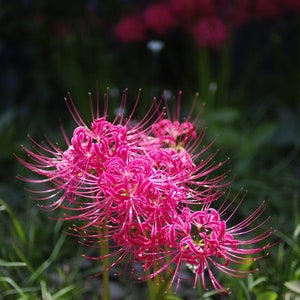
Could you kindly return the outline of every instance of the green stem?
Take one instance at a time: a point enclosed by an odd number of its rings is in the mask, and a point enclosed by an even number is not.
[[[229,85],[231,73],[230,71],[231,61],[231,49],[230,45],[226,45],[221,51],[220,56],[220,71],[219,69],[217,88],[216,102],[221,101],[222,101],[224,106],[228,104],[229,96]]]
[[[208,101],[210,100],[209,85],[211,81],[211,72],[209,54],[209,49],[204,48],[200,48],[199,51],[199,61],[200,89],[200,95],[202,95],[204,101]]]
[[[300,57],[299,53],[300,49],[300,40],[299,36],[300,32],[300,16],[298,15],[296,19],[295,26],[296,26],[295,35],[297,39],[296,42],[296,47],[298,55],[295,59],[296,60],[295,65],[296,66],[295,70],[297,70],[295,76],[295,84],[294,86],[296,90],[295,98],[297,99],[298,98],[299,100],[300,94],[300,74],[299,70],[300,64]]]
[[[155,294],[155,285],[153,281],[153,279],[151,279],[147,280],[148,293],[149,299],[150,300],[155,300],[156,297],[155,296],[156,292]]]
[[[103,240],[105,241],[100,241],[100,252],[102,257],[102,262],[104,270],[102,278],[102,285],[103,283],[102,290],[102,300],[110,300],[110,283],[108,267],[109,267],[109,258],[107,257],[109,253],[108,243],[109,241],[105,239]],[[106,236],[108,235],[106,234],[108,230],[106,227],[104,229],[100,229],[98,230],[104,233],[103,235]]]
[[[158,274],[155,278],[151,279],[150,278],[147,282],[148,290],[149,300],[163,300],[160,295],[160,290],[163,282],[162,278],[162,274]]]
[[[171,296],[172,295],[172,291],[169,287],[169,283],[171,278],[171,275],[167,272],[163,272],[159,274],[154,278],[147,281],[148,291],[149,300],[161,300],[166,299],[167,296]]]

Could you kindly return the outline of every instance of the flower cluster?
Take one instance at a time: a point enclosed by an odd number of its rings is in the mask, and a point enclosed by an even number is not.
[[[163,0],[149,5],[140,13],[124,16],[115,27],[115,33],[118,39],[124,42],[139,42],[154,35],[160,37],[170,32],[175,29],[179,29],[191,35],[193,39],[199,47],[206,48],[218,48],[224,45],[239,25],[252,20],[275,18],[283,14],[293,11],[299,11],[300,8],[299,1],[295,0],[234,0],[230,1],[218,0]]]
[[[196,285],[199,277],[206,288],[206,278],[210,278],[213,286],[218,292],[227,291],[218,281],[216,275],[216,269],[233,276],[243,276],[252,271],[242,271],[234,267],[239,264],[250,264],[256,259],[255,254],[269,248],[270,244],[259,244],[273,233],[270,229],[254,236],[255,231],[265,223],[267,219],[254,226],[250,226],[263,214],[265,204],[260,205],[249,217],[234,225],[230,226],[231,219],[244,197],[237,201],[238,196],[230,201],[227,193],[230,182],[225,182],[226,173],[218,172],[218,176],[212,174],[224,164],[212,162],[215,154],[206,154],[210,146],[199,148],[204,136],[204,129],[197,132],[198,116],[193,120],[189,114],[183,123],[179,121],[179,97],[175,117],[171,116],[167,108],[160,109],[162,102],[154,100],[145,117],[138,121],[134,119],[134,111],[126,118],[121,114],[117,115],[113,121],[109,121],[107,111],[102,115],[92,113],[92,124],[86,124],[80,116],[71,98],[66,102],[77,125],[70,140],[63,131],[68,147],[64,150],[49,141],[47,146],[35,143],[35,151],[23,147],[31,161],[19,160],[31,171],[42,176],[42,179],[21,178],[28,182],[48,186],[43,190],[36,190],[38,200],[51,201],[42,207],[50,210],[60,208],[65,211],[64,220],[79,221],[74,230],[85,239],[86,245],[101,246],[106,245],[108,254],[96,259],[110,258],[111,263],[108,268],[124,262],[134,265],[140,263],[144,271],[141,279],[155,278],[165,272],[171,272],[170,286],[177,279],[179,284],[184,266],[188,266],[194,271]],[[126,104],[126,91],[123,98],[122,109]],[[230,209],[235,202],[239,202],[234,209]]]

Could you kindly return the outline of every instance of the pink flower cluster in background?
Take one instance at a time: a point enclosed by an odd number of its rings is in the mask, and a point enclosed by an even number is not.
[[[218,292],[227,292],[215,276],[218,270],[232,276],[242,277],[253,270],[239,269],[238,264],[252,265],[253,261],[265,255],[264,251],[271,246],[263,240],[271,236],[272,231],[268,229],[257,234],[255,233],[268,219],[256,222],[264,211],[264,203],[247,217],[236,224],[231,220],[244,197],[238,195],[230,200],[228,190],[230,183],[225,181],[226,173],[217,171],[224,163],[214,163],[215,153],[209,154],[210,145],[203,146],[204,129],[197,130],[198,116],[193,120],[189,114],[182,123],[179,116],[179,103],[173,117],[167,108],[160,109],[161,101],[154,100],[146,115],[138,122],[134,117],[134,110],[127,118],[122,114],[118,114],[112,122],[108,120],[107,108],[102,116],[93,113],[91,124],[84,123],[71,98],[67,102],[70,111],[77,125],[70,140],[63,131],[67,146],[66,150],[48,140],[48,145],[34,143],[34,150],[24,147],[29,161],[18,158],[26,168],[43,177],[41,179],[21,178],[31,184],[36,184],[40,186],[35,192],[40,195],[37,199],[48,203],[42,206],[46,210],[62,209],[66,212],[64,218],[78,224],[72,229],[83,238],[87,246],[100,247],[103,242],[107,242],[109,253],[107,257],[97,257],[97,259],[110,258],[112,267],[120,263],[127,265],[141,264],[144,272],[136,277],[146,280],[161,275],[163,271],[172,273],[170,287],[176,279],[178,285],[183,275],[182,271],[189,265],[194,274],[194,287],[200,279],[205,289],[207,277]],[[120,111],[124,111],[126,104],[126,92],[123,99]]]
[[[219,48],[226,44],[226,43],[238,26],[242,23],[257,19],[262,19],[275,18],[288,12],[300,12],[300,8],[299,1],[295,0],[232,0],[228,1],[222,0],[160,0],[162,1],[147,5],[144,10],[136,14],[123,16],[115,28],[115,34],[118,39],[123,42],[140,42],[154,35],[160,37],[174,30],[180,29],[190,35],[199,47],[207,48]]]

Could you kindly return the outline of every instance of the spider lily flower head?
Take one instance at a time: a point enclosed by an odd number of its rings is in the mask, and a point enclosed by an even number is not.
[[[105,94],[105,105],[103,116],[99,117],[99,108],[95,113],[92,109],[92,124],[86,124],[79,114],[71,97],[65,101],[77,125],[71,138],[68,138],[64,130],[62,132],[68,148],[64,149],[47,139],[47,144],[40,144],[32,140],[35,147],[33,150],[23,147],[29,158],[28,161],[20,158],[21,163],[36,174],[41,175],[42,179],[21,178],[26,181],[38,184],[51,184],[43,191],[36,191],[44,195],[38,200],[52,200],[56,194],[56,201],[48,206],[50,208],[65,207],[69,202],[73,203],[75,198],[84,197],[93,203],[94,196],[107,194],[105,188],[112,188],[116,190],[118,182],[123,182],[129,176],[134,176],[128,181],[132,183],[136,177],[130,169],[132,164],[136,161],[143,162],[150,165],[151,174],[142,173],[151,179],[152,184],[156,184],[160,191],[164,187],[190,184],[215,187],[219,183],[221,186],[225,175],[217,177],[217,179],[208,179],[208,175],[221,166],[212,164],[213,154],[196,164],[196,160],[210,147],[204,147],[200,152],[196,153],[204,136],[204,129],[197,136],[196,129],[197,118],[192,122],[190,114],[183,123],[179,122],[178,112],[172,121],[170,113],[160,109],[160,101],[154,100],[147,114],[138,122],[132,120],[140,97],[140,92],[131,114],[127,117],[118,114],[113,121],[109,121],[107,109],[108,96]],[[122,162],[124,164],[124,168],[120,168],[119,181],[113,166]],[[121,106],[125,108],[126,104],[127,90],[123,95]],[[203,178],[202,183],[197,183],[198,178]],[[125,188],[124,193],[131,194]],[[91,202],[87,205],[90,209]],[[135,168],[139,165],[135,163]]]
[[[103,116],[100,118],[98,108],[96,114],[92,109],[92,121],[90,125],[84,122],[76,108],[71,96],[65,100],[71,114],[77,126],[74,130],[71,139],[68,138],[62,127],[62,133],[65,139],[67,146],[64,150],[58,145],[47,140],[47,144],[39,144],[31,139],[35,147],[34,150],[24,147],[23,148],[31,160],[27,161],[19,158],[22,163],[30,170],[44,177],[43,179],[38,179],[20,178],[33,183],[50,183],[52,188],[43,192],[50,193],[48,197],[39,198],[42,200],[52,199],[51,194],[55,189],[58,194],[62,194],[53,207],[62,206],[64,202],[74,199],[69,194],[85,196],[94,192],[90,190],[91,184],[95,178],[94,174],[103,172],[104,163],[110,158],[115,156],[124,157],[128,151],[129,139],[131,144],[137,139],[139,134],[146,134],[138,131],[138,126],[142,126],[140,122],[134,129],[128,124],[132,121],[130,117],[125,121],[123,117],[119,115],[110,123],[107,119],[107,107],[108,97],[106,93],[105,98],[105,106]],[[129,127],[130,134],[127,133]],[[66,190],[70,192],[65,194]]]
[[[20,159],[21,163],[36,174],[41,175],[42,179],[20,178],[33,184],[40,184],[46,187],[42,190],[32,191],[40,195],[37,200],[45,201],[44,209],[53,209],[60,208],[64,209],[66,214],[65,219],[78,219],[85,222],[84,228],[110,225],[110,238],[117,240],[122,240],[116,232],[132,232],[122,224],[128,224],[129,228],[142,227],[137,232],[147,235],[144,228],[150,225],[159,229],[169,217],[170,211],[176,211],[180,206],[216,200],[220,193],[218,187],[228,184],[223,182],[225,174],[209,179],[210,174],[221,166],[212,162],[213,154],[196,162],[208,150],[209,146],[203,148],[198,153],[196,152],[204,136],[204,129],[196,134],[196,125],[199,115],[193,120],[189,114],[183,123],[179,122],[180,94],[173,118],[168,109],[160,109],[161,101],[154,100],[144,118],[137,122],[133,118],[140,96],[140,92],[131,114],[127,117],[121,114],[117,115],[112,121],[108,121],[108,94],[105,95],[104,115],[100,116],[98,100],[96,112],[92,108],[92,121],[89,125],[82,119],[71,97],[66,102],[70,112],[77,125],[73,132],[72,137],[68,138],[64,130],[62,132],[67,144],[66,150],[48,140],[48,145],[40,144],[34,141],[35,150],[23,147],[28,156],[28,160]],[[127,91],[125,91],[122,99],[120,112],[125,111]]]
[[[207,18],[200,19],[194,26],[192,33],[195,40],[198,45],[202,48],[215,48],[217,49],[225,45],[228,39],[228,29],[226,25],[221,18],[213,17],[205,17]]]
[[[120,113],[111,121],[108,117],[108,92],[105,96],[104,111],[100,117],[98,98],[95,112],[92,108],[92,120],[88,125],[81,117],[71,97],[65,101],[76,124],[72,137],[68,138],[66,133],[62,128],[62,134],[66,142],[65,149],[47,139],[47,144],[40,144],[31,139],[34,145],[34,150],[23,147],[28,156],[28,161],[19,157],[19,161],[41,179],[19,177],[31,184],[37,184],[45,188],[35,190],[37,200],[47,202],[42,208],[50,210],[60,209],[64,211],[62,219],[74,221],[73,234],[82,238],[87,246],[99,247],[106,241],[109,253],[92,259],[110,259],[111,263],[104,271],[120,263],[132,264],[139,262],[149,274],[141,277],[145,279],[160,276],[163,271],[173,272],[171,284],[175,281],[183,265],[188,264],[195,270],[195,283],[199,277],[205,287],[204,273],[207,271],[215,289],[225,290],[218,282],[212,272],[213,267],[234,276],[240,273],[227,266],[230,262],[246,263],[244,256],[262,251],[269,246],[247,249],[242,247],[260,242],[270,235],[269,231],[255,238],[242,241],[238,238],[253,231],[247,227],[261,215],[261,207],[239,224],[229,228],[227,223],[233,214],[223,219],[230,205],[222,204],[219,211],[211,206],[219,202],[229,188],[230,182],[225,182],[226,172],[214,176],[214,172],[224,164],[214,162],[215,153],[206,155],[212,144],[200,148],[205,134],[205,129],[198,130],[199,113],[193,120],[191,113],[187,115],[184,121],[180,122],[180,107],[181,91],[173,115],[167,107],[161,109],[163,98],[159,101],[154,99],[148,111],[142,119],[136,121],[134,116],[140,97],[139,93],[132,112],[126,117],[122,112],[126,112],[127,90],[122,97]],[[194,210],[194,206],[201,207],[199,211]],[[90,95],[91,108],[94,106]]]
[[[216,5],[213,1],[205,0],[168,0],[169,4],[175,15],[186,24],[186,23],[189,24],[193,23],[201,17],[206,16],[210,16],[216,14]]]
[[[176,27],[177,23],[176,21],[177,21],[170,8],[167,4],[161,3],[158,3],[154,4],[150,4],[145,10],[143,14],[143,17],[146,27],[147,28],[152,31],[160,35],[162,35],[166,33]]]
[[[172,222],[164,225],[162,229],[164,233],[167,247],[154,258],[150,255],[149,260],[156,263],[156,267],[151,274],[147,273],[143,279],[155,278],[165,271],[170,274],[171,278],[169,283],[169,287],[176,282],[176,290],[182,280],[186,280],[189,278],[184,278],[183,272],[187,268],[193,272],[194,276],[194,288],[198,284],[199,278],[204,289],[208,289],[207,280],[211,283],[214,289],[219,293],[230,293],[229,289],[225,288],[219,281],[218,274],[220,272],[233,277],[241,278],[245,277],[250,273],[257,271],[253,266],[255,261],[268,255],[267,250],[275,245],[265,242],[273,233],[272,228],[259,230],[270,219],[268,218],[258,221],[266,207],[266,203],[264,202],[246,218],[234,225],[230,226],[231,220],[245,197],[245,193],[238,201],[239,194],[228,204],[226,204],[228,199],[224,200],[218,209],[211,207],[211,204],[204,204],[202,209],[195,211],[188,208],[183,208],[179,214],[174,215]],[[239,265],[246,265],[253,269],[248,269],[240,268]],[[148,270],[150,264],[145,264],[144,268]],[[238,202],[235,208],[229,209],[236,202]]]
[[[115,36],[122,42],[140,42],[145,40],[146,38],[146,29],[143,21],[140,17],[134,16],[125,16],[120,20],[116,26],[115,31]]]

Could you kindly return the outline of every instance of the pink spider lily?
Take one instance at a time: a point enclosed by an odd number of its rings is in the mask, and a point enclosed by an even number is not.
[[[257,234],[255,233],[270,219],[267,218],[255,224],[266,208],[266,202],[263,203],[247,217],[235,225],[229,226],[232,218],[243,201],[244,195],[240,200],[234,209],[230,212],[229,208],[236,202],[239,195],[227,205],[227,198],[216,211],[210,204],[203,205],[202,209],[195,211],[185,208],[173,218],[172,223],[166,224],[162,229],[165,235],[165,241],[166,249],[159,252],[155,258],[150,253],[149,258],[150,264],[146,263],[144,267],[146,270],[155,263],[159,267],[153,270],[150,275],[141,276],[140,279],[148,279],[157,277],[164,271],[170,273],[171,278],[169,287],[177,280],[176,289],[177,289],[181,280],[186,280],[182,274],[183,270],[188,267],[194,274],[194,288],[200,279],[203,288],[207,289],[206,282],[208,278],[216,291],[220,293],[229,293],[228,289],[221,285],[217,278],[216,273],[220,271],[230,276],[242,278],[258,269],[252,269],[248,270],[239,269],[238,265],[247,265],[253,267],[253,263],[257,260],[268,255],[265,251],[273,246],[274,244],[263,242],[273,234],[273,230],[269,228]],[[147,257],[148,253],[143,254]]]
[[[64,220],[80,221],[80,225],[74,225],[73,234],[82,237],[86,245],[96,247],[106,245],[108,253],[94,259],[110,259],[111,263],[104,271],[124,261],[128,264],[141,263],[147,275],[140,277],[146,279],[160,276],[164,270],[172,273],[170,285],[178,278],[184,265],[191,265],[195,274],[195,284],[200,277],[204,288],[206,272],[215,289],[221,291],[226,291],[218,282],[212,270],[214,268],[233,276],[246,275],[229,267],[230,263],[247,263],[250,255],[263,251],[270,246],[247,248],[266,239],[271,234],[269,230],[253,238],[240,240],[240,236],[252,233],[258,227],[247,229],[261,215],[264,206],[260,207],[247,218],[233,227],[228,227],[228,223],[236,209],[226,218],[229,206],[225,200],[218,210],[214,206],[229,188],[230,182],[225,182],[226,172],[213,176],[214,172],[225,163],[214,163],[215,153],[206,154],[212,144],[200,148],[205,134],[204,128],[197,132],[199,115],[192,119],[191,113],[186,117],[184,122],[180,122],[180,93],[173,117],[167,108],[160,109],[162,102],[154,100],[145,116],[139,121],[134,120],[134,116],[140,96],[140,92],[135,105],[129,117],[119,114],[111,122],[108,117],[108,95],[105,96],[104,114],[100,117],[98,99],[96,111],[92,109],[92,121],[89,125],[82,119],[71,97],[66,102],[69,110],[77,126],[69,140],[64,130],[62,132],[67,145],[66,150],[47,139],[47,144],[40,144],[32,140],[35,149],[23,148],[30,160],[19,159],[22,164],[41,178],[20,178],[32,184],[38,184],[45,188],[32,191],[38,195],[36,199],[47,203],[43,206],[45,210],[63,209],[64,213]],[[122,99],[120,111],[125,111],[127,94],[125,90]]]
[[[107,119],[107,96],[103,117],[99,117],[99,112],[92,112],[92,122],[90,127],[81,118],[71,98],[67,102],[70,111],[77,125],[70,141],[63,132],[68,148],[64,150],[47,139],[48,145],[40,144],[34,141],[34,150],[22,147],[32,161],[20,160],[26,167],[35,173],[41,175],[44,179],[37,179],[21,178],[29,182],[51,184],[47,189],[35,191],[43,195],[38,200],[49,200],[54,202],[44,206],[50,208],[64,207],[76,203],[78,196],[92,200],[87,203],[88,210],[99,201],[94,201],[95,197],[107,194],[105,188],[109,189],[116,186],[105,184],[105,181],[115,176],[112,166],[118,161],[124,163],[123,172],[130,165],[133,160],[139,159],[151,164],[151,174],[143,175],[151,177],[151,182],[161,189],[172,186],[180,190],[194,184],[194,189],[189,189],[190,194],[194,193],[195,187],[202,190],[203,197],[190,197],[193,202],[209,201],[212,189],[215,189],[217,195],[217,187],[227,185],[223,183],[225,173],[213,179],[208,176],[221,166],[212,162],[214,154],[203,159],[196,165],[196,161],[208,150],[209,146],[205,147],[197,153],[196,152],[204,136],[203,129],[197,137],[195,127],[197,119],[190,123],[190,115],[182,125],[176,120],[165,119],[165,111],[159,111],[159,104],[154,100],[145,117],[137,123],[132,121],[136,106],[128,119],[119,114],[111,123]],[[126,101],[126,91],[121,106],[125,109]],[[83,203],[79,199],[80,206],[84,212]]]

